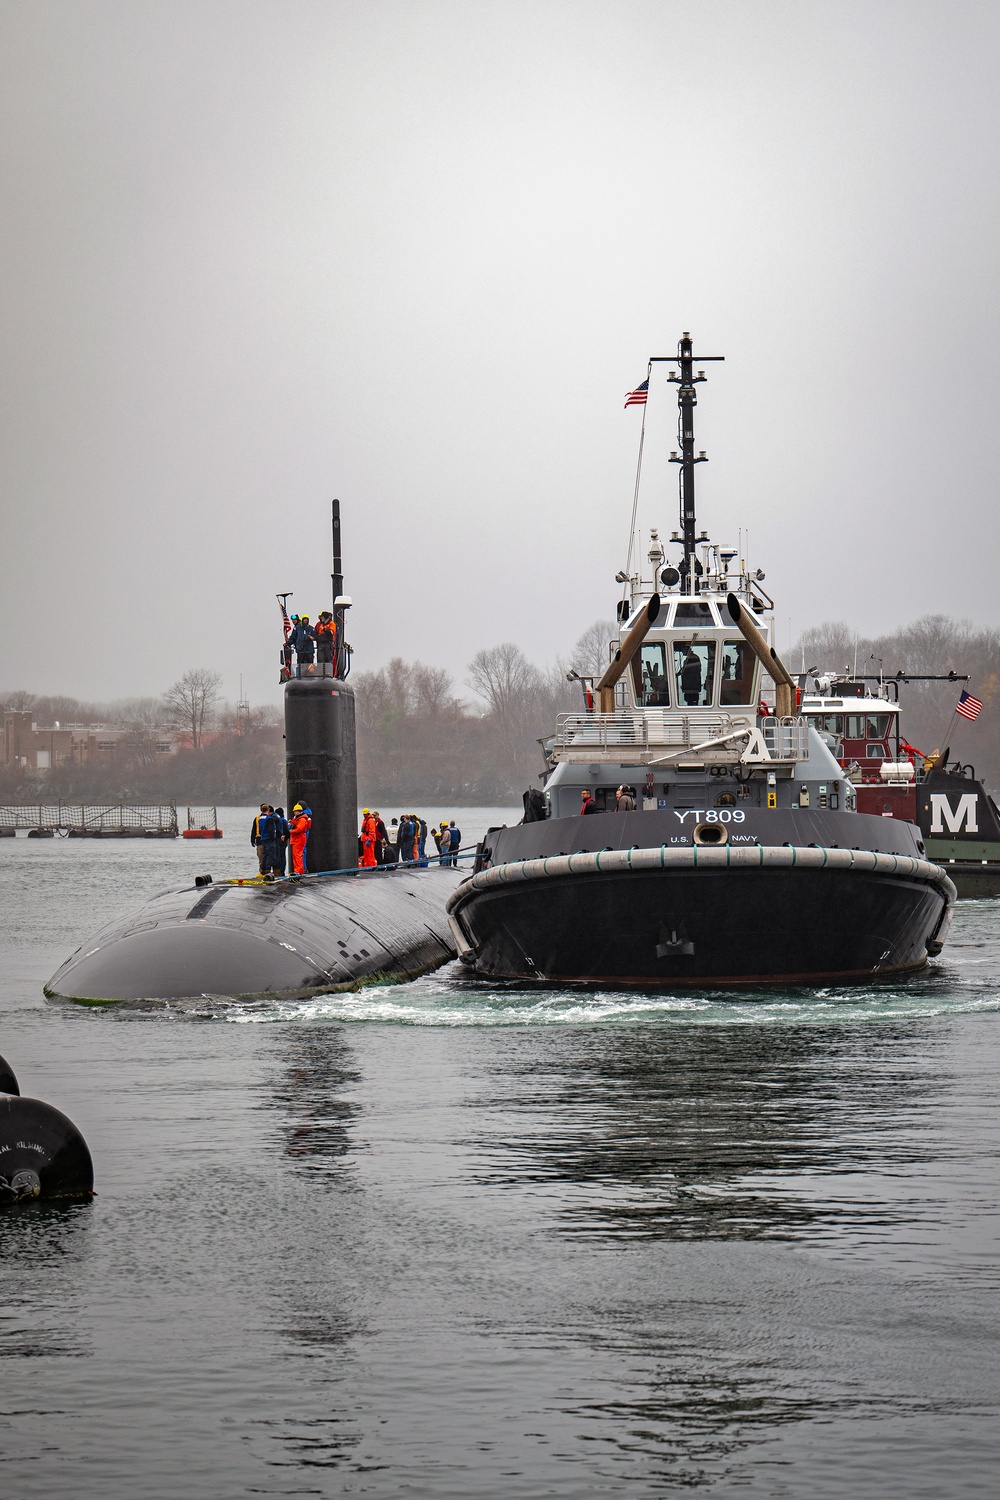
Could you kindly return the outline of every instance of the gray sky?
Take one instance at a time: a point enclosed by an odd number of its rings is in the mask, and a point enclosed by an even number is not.
[[[159,692],[191,665],[219,668],[232,698],[243,671],[252,702],[276,701],[277,589],[295,589],[293,605],[314,615],[329,599],[329,498],[341,497],[356,666],[379,666],[395,653],[448,667],[460,682],[476,648],[513,638],[539,663],[563,653],[594,618],[612,614],[625,552],[641,411],[622,407],[652,353],[672,353],[684,328],[702,353],[726,355],[700,396],[699,522],[721,541],[743,530],[777,600],[781,643],[823,619],[844,618],[871,634],[932,610],[997,623],[998,204],[1000,9],[995,4],[690,1],[431,3],[22,1],[0,5],[0,265],[4,686],[97,697]],[[676,525],[676,478],[664,463],[676,412],[665,386],[650,395],[640,524]]]

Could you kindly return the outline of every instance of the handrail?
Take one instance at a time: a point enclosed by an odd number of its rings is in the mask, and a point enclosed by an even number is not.
[[[681,714],[671,710],[646,709],[611,713],[564,714],[558,715],[556,734],[552,743],[552,754],[557,760],[569,753],[590,750],[644,752],[654,748],[693,753],[724,745],[730,741],[759,732],[767,748],[768,756],[782,761],[806,759],[808,752],[808,722],[800,716],[770,717],[759,719],[750,713],[738,715],[712,710],[694,710]],[[737,747],[719,752],[738,757]]]

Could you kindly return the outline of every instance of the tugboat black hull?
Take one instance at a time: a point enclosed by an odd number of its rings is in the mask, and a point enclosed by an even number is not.
[[[448,902],[454,936],[462,958],[484,977],[562,984],[663,987],[860,981],[918,970],[942,946],[955,893],[943,871],[923,860],[861,851],[780,848],[770,849],[635,850],[534,860],[484,871],[463,884]]]

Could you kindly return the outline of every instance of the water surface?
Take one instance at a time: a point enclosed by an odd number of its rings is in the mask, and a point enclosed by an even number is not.
[[[962,903],[943,958],[909,983],[780,993],[583,994],[483,986],[451,966],[412,984],[284,1003],[203,1002],[89,1010],[43,999],[40,986],[83,936],[150,893],[198,871],[248,873],[250,811],[220,813],[222,844],[2,841],[2,1050],[24,1088],[65,1110],[82,1128],[94,1154],[99,1195],[88,1207],[15,1209],[1,1218],[0,1422],[6,1494],[19,1497],[438,1496],[657,1496],[676,1490],[759,1496],[993,1496],[1000,1449],[998,1433],[998,1116],[1000,905]],[[462,829],[473,836],[497,813],[460,809]]]

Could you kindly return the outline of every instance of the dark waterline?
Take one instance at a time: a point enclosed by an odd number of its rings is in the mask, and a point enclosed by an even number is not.
[[[78,1122],[94,1151],[99,1197],[88,1207],[12,1211],[0,1219],[5,1294],[0,1335],[4,1494],[21,1497],[430,1496],[656,1496],[675,1489],[767,1496],[983,1496],[995,1494],[997,1457],[999,904],[963,903],[944,957],[916,981],[847,991],[655,996],[500,990],[465,981],[455,965],[411,985],[281,1005],[244,1005],[216,996],[186,1006],[135,1006],[96,1012],[43,1000],[40,985],[79,939],[140,896],[191,873],[248,857],[228,841],[211,849],[14,842],[1,847],[4,1022],[0,1042],[27,1092],[50,1100]]]

